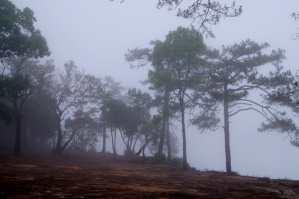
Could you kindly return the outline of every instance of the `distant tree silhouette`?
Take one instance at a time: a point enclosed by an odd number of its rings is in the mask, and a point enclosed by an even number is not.
[[[109,125],[110,125],[107,118],[107,112],[110,101],[117,100],[121,98],[121,92],[125,89],[121,86],[120,82],[115,81],[111,76],[106,76],[103,78],[96,78],[96,86],[94,94],[92,96],[93,100],[92,101],[95,106],[93,106],[92,111],[93,117],[97,120],[99,125],[101,129],[103,139],[102,140],[102,152],[104,153],[106,152],[107,132]]]
[[[0,92],[2,96],[2,99],[0,99],[1,112],[5,111],[6,120],[12,117],[15,123],[16,128],[16,132],[14,152],[15,155],[22,155],[21,146],[21,129],[22,121],[27,111],[24,108],[28,97],[34,94],[39,92],[45,86],[44,84],[47,80],[49,73],[51,73],[53,69],[51,60],[44,64],[40,64],[39,61],[31,59],[24,57],[14,57],[16,56],[4,59],[2,66],[0,64],[0,69],[2,69],[3,73],[0,77],[0,86],[1,84]]]
[[[162,129],[159,148],[158,151],[158,155],[161,155],[165,138],[166,126],[169,116],[170,111],[169,108],[169,103],[170,95],[172,95],[172,99],[176,102],[176,106],[173,107],[179,114],[182,129],[183,147],[183,164],[184,169],[188,169],[187,157],[186,138],[185,115],[186,110],[189,106],[188,102],[190,98],[189,93],[192,89],[199,88],[195,85],[201,84],[203,80],[202,76],[204,69],[206,63],[203,56],[205,53],[206,47],[202,38],[195,29],[179,27],[174,31],[170,31],[166,37],[165,41],[158,41],[150,42],[154,45],[153,49],[137,49],[129,50],[129,52],[126,56],[127,61],[131,62],[134,68],[134,62],[137,62],[136,67],[145,66],[149,61],[154,69],[149,70],[147,83],[150,83],[152,89],[163,93],[164,97],[164,103],[162,111]]]
[[[88,103],[91,99],[90,97],[94,90],[94,77],[89,75],[85,75],[83,71],[80,71],[73,61],[68,61],[64,66],[64,72],[58,73],[57,75],[53,75],[53,79],[49,83],[46,88],[44,92],[50,97],[51,105],[52,110],[55,112],[56,123],[57,137],[56,146],[54,152],[60,154],[64,151],[63,142],[66,136],[63,134],[62,123],[71,110],[75,111],[78,107],[80,109],[83,105]]]

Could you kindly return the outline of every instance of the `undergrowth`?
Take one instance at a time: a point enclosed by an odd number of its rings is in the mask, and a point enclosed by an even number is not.
[[[182,169],[183,167],[183,158],[181,157],[176,156],[168,158],[167,157],[164,153],[162,155],[158,155],[157,152],[154,157],[154,160],[156,164],[167,165],[168,165],[178,168]],[[188,168],[191,169],[190,165],[188,163]]]

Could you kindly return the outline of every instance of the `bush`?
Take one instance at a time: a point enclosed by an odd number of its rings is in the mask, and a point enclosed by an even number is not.
[[[170,159],[168,164],[175,167],[179,168],[183,168],[183,159],[180,157],[174,156],[176,157],[171,157],[171,159]],[[189,164],[188,167],[189,169]]]
[[[124,156],[126,156],[130,157],[134,155],[135,153],[134,149],[133,151],[129,151],[126,149],[124,149]]]
[[[158,164],[168,164],[168,161],[166,155],[163,153],[162,155],[158,155],[157,152],[154,157],[155,163]]]
[[[168,165],[178,168],[183,168],[183,158],[181,157],[176,157],[178,156],[172,157],[168,160],[167,156],[164,153],[161,155],[160,156],[156,153],[154,157],[155,163],[158,164]],[[189,164],[188,163],[188,168],[191,168]]]

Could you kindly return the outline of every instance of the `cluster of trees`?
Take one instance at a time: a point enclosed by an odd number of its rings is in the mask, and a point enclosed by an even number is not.
[[[150,88],[154,90],[158,100],[160,96],[162,102],[160,110],[163,117],[162,126],[166,124],[167,119],[173,117],[178,119],[181,124],[181,128],[183,144],[183,167],[187,170],[186,131],[185,125],[186,118],[190,118],[192,124],[197,125],[199,129],[204,130],[208,129],[212,130],[219,127],[220,118],[223,118],[223,124],[225,143],[226,167],[227,172],[231,172],[230,131],[230,118],[241,112],[251,110],[263,115],[266,119],[267,123],[263,123],[260,130],[264,130],[290,127],[291,123],[290,119],[285,117],[285,112],[275,109],[273,105],[277,105],[279,100],[275,97],[279,91],[287,96],[280,98],[282,102],[289,101],[287,89],[286,85],[291,85],[294,79],[290,71],[283,71],[282,62],[285,58],[284,51],[280,49],[274,50],[268,53],[269,44],[265,43],[259,44],[250,40],[246,40],[234,45],[224,46],[219,50],[207,48],[197,30],[180,27],[177,30],[169,32],[164,41],[152,41],[153,48],[149,48],[141,49],[137,48],[129,51],[125,58],[130,62],[132,67],[137,67],[146,66],[149,62],[153,68],[149,70],[148,78],[145,82],[150,84]],[[159,144],[163,146],[164,130],[163,126]],[[218,116],[223,111],[223,117]],[[188,117],[185,116],[188,111],[189,113]],[[158,150],[158,154],[163,153]]]
[[[23,70],[32,70],[32,74],[34,74],[34,68],[29,66],[32,64],[25,61],[29,58],[38,58],[50,55],[50,53],[45,38],[41,35],[40,31],[34,28],[34,21],[36,21],[32,10],[26,8],[22,11],[16,8],[10,1],[5,0],[0,3],[1,14],[0,12],[0,59],[2,64],[1,68],[0,85],[0,115],[2,120],[9,121],[14,119],[16,126],[16,144],[14,150],[16,154],[20,153],[20,148],[21,122],[24,114],[22,109],[27,98],[33,93],[36,88],[38,80],[34,77],[30,78]],[[13,55],[20,58],[18,60],[10,59]]]
[[[147,146],[151,146],[150,150],[155,151],[161,120],[160,115],[151,115],[151,110],[156,106],[149,94],[136,89],[130,89],[126,92],[122,86],[110,77],[100,78],[87,74],[78,68],[73,61],[66,62],[62,71],[55,67],[52,60],[41,63],[38,59],[51,54],[46,41],[39,31],[34,28],[35,17],[31,9],[27,8],[20,10],[8,0],[3,0],[0,5],[1,11],[1,33],[0,37],[1,43],[0,57],[1,61],[0,67],[1,71],[0,78],[0,118],[6,123],[14,123],[15,130],[14,155],[22,155],[22,143],[28,146],[50,146],[54,148],[52,152],[60,154],[69,146],[79,150],[94,150],[98,138],[102,135],[103,146],[102,151],[106,153],[106,143],[109,132],[112,140],[113,153],[116,154],[116,136],[120,134],[126,148],[124,152],[128,155],[134,155],[138,143],[140,147],[136,154],[144,153]],[[13,133],[2,130],[1,134],[3,143],[7,140],[5,133]],[[171,143],[170,139],[175,140],[170,134],[167,142]],[[168,151],[174,145],[169,144]],[[6,129],[2,123],[1,128]]]
[[[74,62],[70,61],[65,64],[63,72],[56,68],[51,60],[41,64],[37,60],[28,58],[11,56],[10,58],[4,59],[1,68],[3,72],[1,83],[1,87],[2,95],[1,99],[3,103],[11,112],[16,128],[16,137],[14,153],[17,155],[21,155],[21,130],[31,138],[32,143],[34,139],[35,144],[45,146],[53,144],[53,139],[55,139],[54,153],[61,154],[68,147],[78,150],[86,151],[95,149],[98,138],[102,135],[103,146],[102,151],[106,153],[106,142],[109,133],[111,137],[112,143],[113,154],[116,155],[116,137],[119,133],[125,145],[125,154],[132,155],[136,152],[137,143],[141,146],[137,153],[143,152],[150,143],[154,145],[157,141],[157,137],[160,124],[158,116],[152,116],[150,112],[155,106],[150,95],[137,89],[133,88],[126,91],[119,83],[114,81],[111,77],[100,78],[86,74],[76,66]],[[8,123],[11,117],[6,117]],[[12,71],[19,71],[17,75]],[[21,80],[17,79],[20,75]],[[9,77],[13,77],[12,81]]]
[[[177,150],[171,129],[172,121],[180,121],[183,145],[183,168],[188,169],[186,139],[187,135],[186,122],[196,125],[200,131],[208,131],[223,127],[225,140],[226,170],[231,173],[230,132],[230,118],[241,112],[251,110],[266,117],[266,123],[262,123],[260,130],[277,130],[291,134],[291,143],[298,146],[298,130],[293,120],[286,117],[286,113],[276,106],[289,106],[298,114],[298,84],[293,84],[296,78],[288,71],[284,71],[281,64],[284,59],[284,51],[280,49],[269,51],[269,44],[265,43],[259,44],[249,40],[217,49],[208,48],[204,43],[202,35],[196,29],[180,27],[168,33],[164,41],[151,41],[152,48],[132,49],[125,55],[132,68],[151,65],[147,78],[143,83],[148,85],[154,96],[135,88],[125,89],[110,77],[99,78],[84,72],[72,61],[66,62],[63,69],[57,69],[51,60],[41,63],[37,59],[50,54],[46,41],[33,25],[35,19],[32,11],[28,7],[22,11],[18,9],[8,0],[3,0],[0,4],[0,60],[0,119],[7,123],[14,122],[15,128],[15,141],[14,154],[18,155],[22,153],[21,142],[25,134],[32,145],[53,146],[53,152],[60,154],[68,147],[79,150],[95,150],[96,142],[102,137],[102,152],[106,152],[108,136],[110,137],[113,154],[117,154],[116,140],[117,136],[124,142],[126,155],[144,154],[147,148],[160,156],[167,152],[169,160]],[[199,18],[201,22],[200,27],[212,37],[212,32],[204,25],[208,23],[217,24],[221,17],[236,16],[242,13],[242,8],[235,5],[228,6],[209,1],[197,1],[185,10],[179,10],[178,15],[188,18]],[[165,1],[159,0],[158,7],[168,6],[169,8],[180,5],[182,1]]]

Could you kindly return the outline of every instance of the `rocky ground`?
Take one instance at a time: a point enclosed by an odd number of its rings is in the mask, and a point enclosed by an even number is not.
[[[20,157],[15,157],[8,155],[0,155],[0,198],[99,198],[158,198],[162,199],[171,198],[247,198],[267,198],[271,199],[278,198],[299,198],[299,181],[283,180],[274,180],[266,178],[247,177],[217,172],[204,172],[192,170],[186,171],[169,166],[149,164],[142,164],[140,159],[127,159],[123,157],[117,157],[117,160],[113,160],[113,156],[100,154],[52,156],[54,155],[27,155]]]

